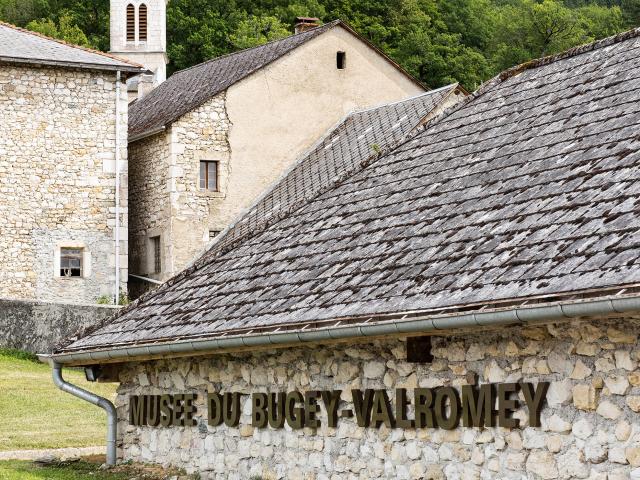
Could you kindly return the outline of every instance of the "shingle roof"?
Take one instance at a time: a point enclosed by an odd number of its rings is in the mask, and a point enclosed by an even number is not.
[[[425,130],[234,248],[220,250],[152,292],[111,321],[61,350],[67,352],[146,342],[173,342],[179,339],[214,337],[223,334],[353,317],[363,319],[386,313],[452,308],[629,285],[640,283],[638,227],[640,203],[640,29],[548,59],[544,59],[504,73],[446,114],[426,124]]]
[[[132,103],[129,109],[129,138],[140,137],[170,124],[185,114],[198,107],[219,93],[309,41],[337,26],[341,26],[367,43],[401,71],[411,78],[408,74],[376,48],[356,33],[342,21],[336,20],[324,25],[263,45],[222,56],[175,73],[159,86],[139,100]]]
[[[6,23],[0,22],[0,62],[27,64],[47,65],[100,70],[119,70],[125,72],[139,73],[145,71],[142,66],[124,59],[118,58],[105,53],[69,44],[37,33],[22,29]]]
[[[246,212],[225,232],[216,239],[215,248],[211,249],[210,253],[233,246],[250,235],[254,235],[278,219],[282,217],[352,173],[366,162],[395,147],[412,133],[426,116],[433,113],[447,97],[456,93],[462,95],[457,84],[452,84],[405,100],[349,114],[334,128],[326,135],[289,170]]]

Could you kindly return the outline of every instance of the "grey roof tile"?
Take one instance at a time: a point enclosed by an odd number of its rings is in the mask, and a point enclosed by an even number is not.
[[[368,316],[422,309],[434,310],[525,299],[535,296],[572,294],[584,290],[626,286],[640,282],[638,229],[640,222],[639,140],[640,114],[640,31],[635,31],[503,73],[467,100],[385,155],[367,160],[331,188],[314,190],[315,195],[284,210],[281,219],[263,223],[258,230],[233,229],[192,267],[110,321],[67,346],[66,351],[101,348],[115,342],[147,342],[167,338],[177,320],[184,326],[183,335],[215,335],[231,329],[285,326],[293,322],[333,320],[351,315]],[[363,149],[343,150],[338,154],[351,165],[360,164]],[[264,219],[272,201],[267,200],[248,215]],[[283,180],[278,200],[297,197]]]
[[[49,38],[43,35],[16,27],[0,21],[0,62],[10,63],[60,66],[101,70],[120,70],[124,72],[140,73],[145,70],[141,65],[101,52],[69,44],[56,39]]]

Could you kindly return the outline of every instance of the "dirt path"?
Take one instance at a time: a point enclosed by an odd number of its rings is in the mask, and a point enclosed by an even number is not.
[[[54,449],[32,450],[0,451],[0,461],[5,460],[34,460],[46,456],[54,456],[62,460],[70,458],[90,455],[105,454],[105,446],[96,446],[94,447],[70,448]]]

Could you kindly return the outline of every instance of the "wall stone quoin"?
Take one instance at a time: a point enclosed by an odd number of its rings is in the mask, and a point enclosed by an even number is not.
[[[348,479],[355,478],[444,479],[628,479],[631,471],[640,467],[640,370],[639,321],[603,319],[591,322],[562,323],[536,327],[511,327],[496,331],[432,338],[434,361],[430,364],[413,364],[406,361],[406,339],[386,339],[367,344],[335,344],[250,353],[238,353],[199,358],[154,361],[128,365],[121,370],[117,402],[119,421],[119,452],[121,459],[183,466],[205,478],[281,478]],[[242,396],[239,427],[212,427],[207,424],[206,392],[277,392],[323,390],[342,390],[340,409],[353,407],[351,389],[386,389],[393,402],[393,390],[451,386],[457,389],[477,379],[478,383],[545,382],[551,383],[541,413],[541,427],[530,427],[527,408],[519,408],[514,414],[522,427],[513,429],[499,427],[442,429],[432,428],[359,428],[355,418],[340,418],[336,428],[327,427],[326,411],[319,409],[320,428],[291,429],[255,428],[251,425],[251,395]],[[170,394],[197,393],[196,427],[136,427],[129,424],[129,396]],[[526,406],[525,399],[520,392],[519,401]]]

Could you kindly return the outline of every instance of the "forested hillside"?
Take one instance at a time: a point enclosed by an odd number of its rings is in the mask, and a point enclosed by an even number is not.
[[[429,86],[436,87],[458,80],[469,89],[475,89],[479,84],[505,68],[538,57],[550,54],[640,25],[640,0],[537,0],[292,0],[170,0],[168,10],[169,71],[175,71],[219,55],[256,45],[290,34],[295,16],[317,16],[326,22],[338,18],[343,19]],[[0,0],[0,19],[75,43],[108,50],[109,0]]]

